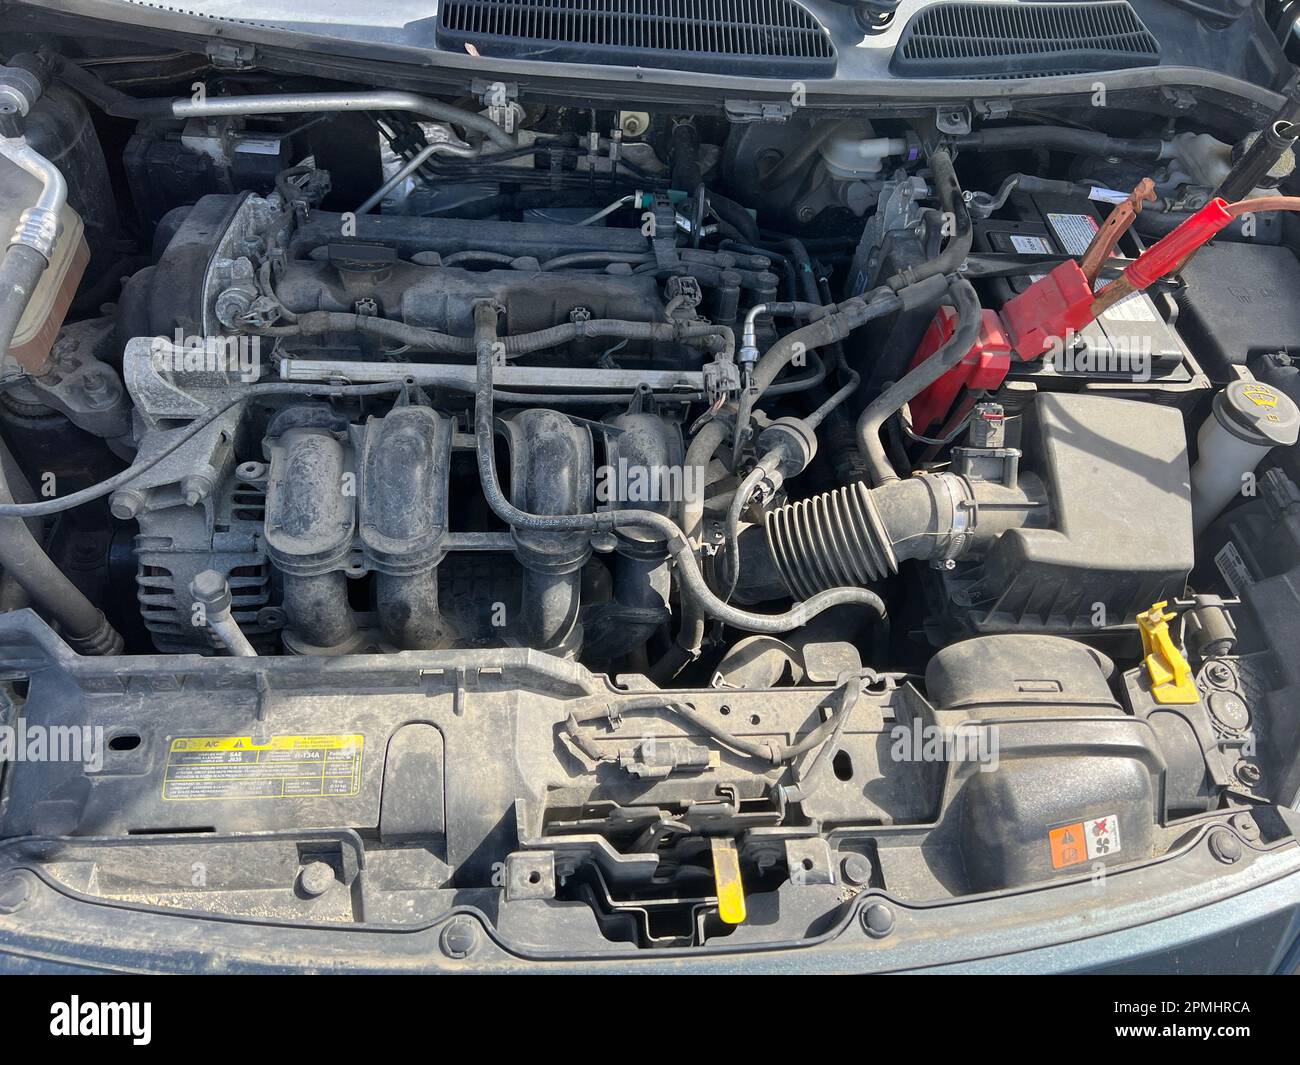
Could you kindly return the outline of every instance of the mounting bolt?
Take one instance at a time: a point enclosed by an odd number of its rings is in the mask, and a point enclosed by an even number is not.
[[[188,506],[196,506],[211,493],[213,485],[211,479],[205,475],[199,474],[191,474],[184,477],[180,482],[180,490]]]
[[[0,877],[0,915],[8,915],[18,912],[30,902],[32,890],[31,876],[20,871],[12,871]]]
[[[1215,829],[1209,836],[1208,845],[1213,856],[1219,861],[1225,864],[1235,864],[1242,856],[1243,851],[1241,842],[1235,834],[1225,828]]]
[[[1223,662],[1213,662],[1207,668],[1207,675],[1214,683],[1222,685],[1229,685],[1233,680],[1233,674],[1231,669]]]
[[[1242,812],[1233,816],[1230,822],[1240,835],[1250,842],[1257,842],[1261,837],[1261,831],[1258,824],[1250,813]]]
[[[144,493],[136,489],[120,489],[110,499],[110,510],[113,516],[124,521],[134,519],[144,508],[146,501],[146,497]]]
[[[895,918],[891,907],[884,903],[876,902],[868,906],[863,912],[861,920],[866,933],[873,938],[883,938],[887,936],[893,931],[895,924]]]
[[[650,116],[648,112],[622,111],[619,115],[619,132],[626,137],[638,137],[645,133],[651,123]]]
[[[114,391],[109,379],[102,371],[93,370],[86,373],[82,379],[82,386],[87,398],[96,405],[102,405],[115,398]]]
[[[331,886],[337,882],[334,870],[330,865],[322,861],[314,861],[303,867],[299,874],[298,885],[303,894],[313,898],[318,897],[326,892]]]
[[[452,920],[443,930],[440,937],[440,947],[448,957],[458,960],[466,958],[477,949],[480,937],[476,923],[470,918],[459,916]]]
[[[843,860],[841,867],[842,874],[845,881],[852,886],[863,886],[869,882],[871,874],[871,863],[865,855],[857,854],[849,854]]]

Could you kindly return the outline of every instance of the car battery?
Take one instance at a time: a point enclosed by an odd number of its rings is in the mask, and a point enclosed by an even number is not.
[[[1113,390],[1127,394],[1142,390],[1166,393],[1199,392],[1208,382],[1161,309],[1162,304],[1172,314],[1177,311],[1169,298],[1137,291],[1117,303],[1063,344],[1061,350],[1029,363],[1013,362],[1008,378],[1031,380],[1042,389],[1086,387],[1091,390]],[[1083,256],[1103,220],[1093,202],[1083,197],[1014,194],[998,216],[974,223],[975,249],[980,251],[1027,256],[1062,255]],[[1024,273],[986,281],[985,304],[999,307],[1049,271],[1045,266]],[[1121,243],[1120,254],[1136,256],[1140,250],[1130,233]],[[1097,288],[1109,282],[1103,278]]]

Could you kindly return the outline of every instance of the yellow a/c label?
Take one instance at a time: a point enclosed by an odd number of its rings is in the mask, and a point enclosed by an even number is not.
[[[336,735],[298,735],[276,736],[261,745],[248,736],[188,737],[175,738],[172,742],[170,751],[294,750],[303,749],[340,749],[345,747],[362,746],[364,738],[361,734]]]
[[[359,793],[364,744],[363,734],[277,735],[260,744],[248,736],[207,736],[174,738],[169,746],[161,797],[173,801],[265,799],[346,798]]]

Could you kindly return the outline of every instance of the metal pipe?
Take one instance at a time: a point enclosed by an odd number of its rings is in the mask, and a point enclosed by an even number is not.
[[[680,389],[700,391],[704,388],[703,374],[697,371],[621,370],[556,367],[520,367],[507,365],[494,368],[494,382],[504,388],[521,387],[544,388],[570,392],[580,392],[589,389],[633,393],[643,384],[659,392]],[[345,381],[355,383],[412,381],[417,384],[448,388],[466,392],[474,391],[476,371],[473,366],[429,364],[391,364],[344,360],[285,359],[280,364],[281,380],[302,382]],[[538,395],[537,401],[544,404],[546,396]]]
[[[73,649],[82,654],[112,655],[120,653],[123,647],[122,638],[104,616],[52,561],[25,522],[19,518],[0,518],[0,567],[26,591],[32,603],[59,624],[64,638]],[[4,470],[20,471],[4,444],[0,440],[0,503],[11,504],[14,500]],[[30,495],[30,491],[15,478],[19,496]]]
[[[399,185],[435,154],[444,154],[464,158],[470,158],[479,154],[476,150],[466,145],[459,145],[446,142],[438,142],[427,145],[402,167],[371,196],[356,208],[355,214],[366,214],[376,206],[395,188]]]
[[[17,227],[8,242],[8,246],[19,245],[27,246],[40,253],[47,262],[51,261],[61,226],[61,217],[67,201],[67,187],[65,179],[56,166],[29,146],[24,138],[0,138],[0,154],[41,182],[41,190],[35,202],[21,213]]]
[[[194,99],[184,97],[161,102],[174,118],[213,117],[325,112],[376,111],[397,111],[413,113],[436,121],[451,122],[481,133],[500,147],[507,149],[518,147],[517,139],[503,130],[487,117],[409,92],[379,90],[358,92],[282,93]],[[132,105],[117,105],[110,109],[110,113],[135,110]],[[152,105],[156,101],[134,101],[131,103]]]

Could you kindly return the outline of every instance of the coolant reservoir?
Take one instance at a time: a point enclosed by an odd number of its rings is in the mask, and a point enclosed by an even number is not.
[[[1198,432],[1198,461],[1191,471],[1194,531],[1199,535],[1243,489],[1246,480],[1272,448],[1292,446],[1300,435],[1300,409],[1286,394],[1258,381],[1239,380],[1231,383],[1214,397],[1211,413]]]
[[[49,267],[42,276],[19,324],[8,353],[30,373],[38,372],[44,365],[88,263],[90,252],[85,238],[82,219],[70,205],[65,205],[61,218],[60,231]],[[6,248],[24,210],[34,203],[41,191],[41,182],[5,157],[0,156],[0,237]]]

